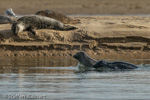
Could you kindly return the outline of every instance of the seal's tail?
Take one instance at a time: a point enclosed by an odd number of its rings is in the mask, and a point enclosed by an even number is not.
[[[70,25],[64,25],[64,29],[62,30],[66,31],[73,30],[77,29],[77,27]]]

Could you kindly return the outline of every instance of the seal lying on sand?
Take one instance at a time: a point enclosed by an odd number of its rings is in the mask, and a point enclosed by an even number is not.
[[[5,10],[5,14],[8,16],[12,17],[16,17],[15,13],[13,12],[12,8]]]
[[[13,20],[10,18],[9,17],[0,15],[0,24],[6,24],[10,23],[11,24],[15,22],[15,20]]]
[[[74,19],[71,18],[63,14],[50,10],[42,10],[37,12],[36,11],[36,15],[39,15],[49,17],[60,21],[64,23],[65,24],[76,24],[80,23],[80,20]]]
[[[85,66],[89,67],[93,67],[97,69],[98,68],[106,69],[110,69],[114,70],[119,69],[123,70],[124,69],[133,69],[138,68],[138,66],[125,62],[107,62],[102,60],[98,61],[95,60],[91,58],[84,52],[79,52],[77,53],[73,56],[73,57],[83,64]]]
[[[76,27],[68,25],[65,25],[59,21],[58,21],[54,19],[42,16],[35,15],[31,15],[29,16],[25,16],[18,19],[17,22],[13,24],[11,29],[13,32],[13,33],[17,35],[19,33],[23,31],[29,31],[31,32],[35,35],[36,32],[35,29],[49,29],[60,30],[65,31],[72,30],[76,29]]]

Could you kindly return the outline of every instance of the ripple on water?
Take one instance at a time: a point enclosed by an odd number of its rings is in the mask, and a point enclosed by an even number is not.
[[[9,66],[6,65],[5,68],[0,68],[1,72],[0,73],[0,95],[2,95],[4,100],[6,95],[14,95],[18,94],[23,95],[38,95],[40,96],[45,95],[47,99],[48,100],[55,100],[59,99],[72,100],[89,100],[94,99],[101,100],[99,99],[106,100],[114,100],[118,99],[123,100],[149,100],[150,96],[150,77],[149,73],[150,65],[148,64],[139,64],[140,69],[139,67],[137,70],[131,71],[119,71],[99,72],[95,71],[81,72],[78,71],[78,67],[73,67],[69,65],[67,65],[71,67],[51,67],[37,66],[39,67],[28,66],[23,64],[23,66],[20,65],[15,67]]]

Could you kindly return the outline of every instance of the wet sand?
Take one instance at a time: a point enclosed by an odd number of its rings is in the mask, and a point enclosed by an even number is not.
[[[78,19],[82,22],[78,24],[74,24],[77,28],[76,30],[68,31],[60,31],[47,29],[43,29],[37,30],[37,35],[35,36],[31,33],[26,31],[19,34],[19,36],[15,36],[10,29],[11,29],[11,25],[8,24],[0,25],[0,57],[18,57],[22,56],[22,57],[26,56],[35,57],[39,56],[40,57],[47,56],[45,57],[54,56],[71,56],[77,52],[80,51],[85,51],[91,56],[95,58],[102,59],[121,58],[119,59],[132,58],[145,59],[149,58],[150,54],[150,38],[149,40],[150,34],[150,29],[149,31],[150,25],[150,18],[148,17],[117,16],[107,16],[83,17],[79,16],[81,17],[73,17],[74,19]]]

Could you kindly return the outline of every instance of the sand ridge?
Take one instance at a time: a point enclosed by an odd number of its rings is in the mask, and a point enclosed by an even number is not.
[[[98,57],[104,58],[108,57],[127,58],[132,56],[134,58],[147,58],[150,54],[149,52],[150,48],[150,18],[148,17],[132,17],[126,16],[122,17],[116,16],[96,16],[94,17],[72,17],[75,19],[80,19],[81,23],[75,25],[78,29],[70,31],[60,31],[47,29],[43,29],[37,30],[37,35],[35,36],[31,33],[26,31],[21,33],[17,36],[14,35],[10,29],[11,29],[11,25],[8,24],[0,25],[0,55],[1,57],[14,56],[71,56],[77,52],[80,51],[84,51],[88,53],[89,55],[93,55],[93,54]]]

